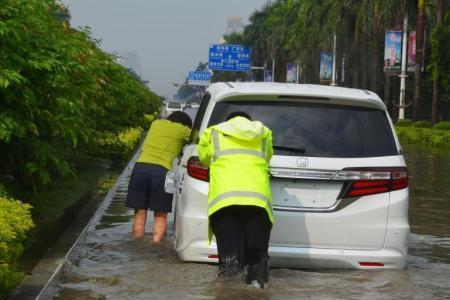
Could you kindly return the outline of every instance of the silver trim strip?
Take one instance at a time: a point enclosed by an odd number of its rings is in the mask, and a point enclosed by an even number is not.
[[[310,179],[314,179],[331,180],[341,171],[337,170],[317,170],[307,169],[309,170],[303,169],[287,169],[271,168],[269,173],[274,177],[289,178]]]
[[[387,180],[391,179],[391,172],[387,171],[388,172],[382,171],[352,171],[342,170],[337,173],[333,178],[333,180]]]
[[[360,199],[360,197],[354,197],[350,198],[338,199],[332,206],[325,208],[321,208],[305,207],[301,208],[289,206],[284,206],[274,205],[273,209],[276,211],[297,212],[299,212],[324,213],[322,212],[331,213],[336,212],[350,205]]]
[[[338,181],[368,180],[391,180],[391,172],[383,171],[374,171],[334,170],[326,170],[306,169],[284,168],[271,168],[270,172],[273,177],[289,178],[308,179],[316,179]]]

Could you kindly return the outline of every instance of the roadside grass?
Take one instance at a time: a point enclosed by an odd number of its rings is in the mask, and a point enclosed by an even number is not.
[[[429,128],[409,127],[396,126],[397,136],[398,134],[399,139],[402,144],[413,144],[417,145],[421,147],[430,148],[434,148],[444,150],[450,150],[450,130],[442,130]]]

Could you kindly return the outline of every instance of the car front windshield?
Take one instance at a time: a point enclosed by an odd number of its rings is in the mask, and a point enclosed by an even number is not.
[[[385,113],[380,110],[337,105],[284,102],[252,101],[232,101],[216,103],[209,122],[209,126],[224,122],[229,113],[239,111],[247,113],[252,119],[260,121],[273,131],[274,154],[284,155],[322,157],[350,158],[398,155],[398,153],[392,131]]]

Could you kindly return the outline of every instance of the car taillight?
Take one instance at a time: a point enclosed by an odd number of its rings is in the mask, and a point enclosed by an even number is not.
[[[336,180],[350,181],[350,184],[341,198],[355,197],[371,195],[381,193],[383,193],[406,188],[409,184],[408,173],[406,167],[379,167],[375,168],[347,168],[339,172],[333,179]]]
[[[190,158],[189,159],[187,163],[187,169],[188,175],[192,177],[193,178],[204,181],[209,181],[209,169],[208,169],[202,165],[198,157],[194,156]]]

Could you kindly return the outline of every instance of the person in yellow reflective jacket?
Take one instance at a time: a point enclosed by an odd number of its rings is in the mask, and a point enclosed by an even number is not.
[[[134,209],[135,211],[132,233],[134,237],[143,237],[145,233],[145,225],[147,218],[147,212],[150,208],[154,212],[153,235],[153,242],[160,242],[165,234],[167,226],[167,215],[172,209],[172,194],[169,194],[164,191],[164,184],[167,171],[172,169],[172,164],[174,159],[181,151],[184,146],[188,141],[191,132],[192,122],[190,118],[186,113],[179,111],[175,111],[166,119],[154,120],[144,142],[141,153],[132,171],[127,194],[126,206]]]
[[[247,283],[264,288],[268,281],[269,260],[268,249],[270,234],[273,222],[273,214],[268,165],[273,153],[271,130],[258,121],[251,121],[250,116],[242,112],[234,112],[227,117],[227,121],[206,129],[201,136],[198,147],[199,158],[202,163],[210,168],[210,182],[208,198],[209,241],[215,234],[219,259],[219,269],[218,276],[235,276],[243,270],[244,266],[248,264]]]

